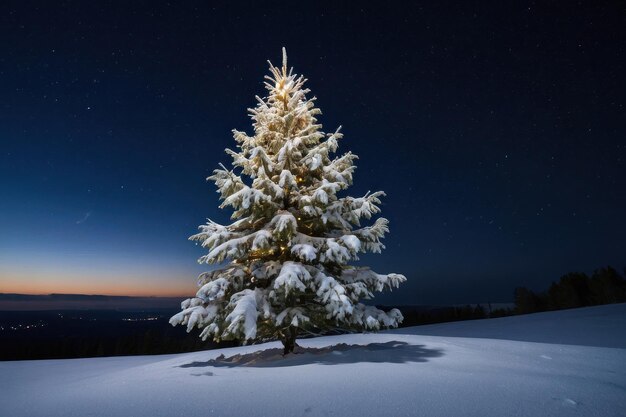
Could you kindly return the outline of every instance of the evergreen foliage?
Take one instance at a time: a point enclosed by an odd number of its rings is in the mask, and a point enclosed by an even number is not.
[[[225,149],[232,158],[233,170],[222,165],[208,179],[215,182],[222,201],[221,208],[231,208],[233,223],[225,226],[209,220],[192,239],[209,251],[198,262],[219,265],[215,269],[201,274],[198,281],[200,288],[195,297],[183,301],[181,312],[171,318],[172,325],[183,324],[189,330],[200,327],[202,339],[251,341],[282,340],[286,353],[293,351],[297,335],[323,332],[333,328],[367,330],[395,327],[403,320],[397,308],[386,312],[358,301],[373,298],[373,293],[398,287],[406,278],[399,274],[378,274],[367,268],[348,265],[362,252],[381,252],[384,246],[380,241],[388,231],[388,221],[380,217],[367,227],[360,224],[380,212],[379,204],[384,192],[368,193],[361,197],[339,196],[352,182],[357,156],[350,152],[334,157],[342,136],[339,129],[330,134],[324,133],[316,117],[322,112],[315,106],[315,98],[307,98],[306,79],[287,67],[285,49],[281,68],[270,65],[271,76],[266,76],[267,97],[257,99],[256,107],[249,110],[253,123],[254,135],[233,129],[237,150]]]

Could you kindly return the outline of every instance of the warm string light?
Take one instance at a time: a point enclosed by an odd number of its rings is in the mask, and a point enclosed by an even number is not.
[[[288,95],[287,91],[285,87],[285,78],[280,79],[282,80],[276,82],[275,87],[275,88],[278,92],[276,93],[278,97],[281,101],[286,102],[287,100]]]
[[[257,259],[259,259],[265,256],[272,255],[276,252],[273,248],[268,248],[270,249],[266,249],[251,251],[247,260],[251,261]]]

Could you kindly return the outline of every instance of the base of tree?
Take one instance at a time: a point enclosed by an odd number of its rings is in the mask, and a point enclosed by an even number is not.
[[[293,353],[296,347],[299,347],[296,342],[297,334],[297,328],[292,326],[291,325],[281,341],[284,347],[283,353],[283,357],[290,353]]]

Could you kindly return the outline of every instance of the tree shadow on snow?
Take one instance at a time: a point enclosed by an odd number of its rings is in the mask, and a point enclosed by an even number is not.
[[[282,348],[273,348],[246,354],[238,354],[227,358],[223,355],[205,362],[193,362],[179,366],[183,368],[202,367],[275,367],[298,366],[311,364],[330,365],[361,363],[392,363],[425,362],[432,358],[443,356],[443,351],[439,349],[433,349],[427,348],[423,345],[413,345],[399,341],[392,341],[383,343],[372,343],[365,345],[348,345],[344,343],[320,348],[306,347],[299,347],[295,353],[286,356],[282,356]]]

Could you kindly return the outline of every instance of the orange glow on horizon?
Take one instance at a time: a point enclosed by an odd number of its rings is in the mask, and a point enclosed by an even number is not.
[[[87,288],[83,289],[63,288],[56,288],[53,290],[47,290],[31,291],[18,288],[10,288],[6,289],[3,285],[0,289],[0,293],[11,294],[36,295],[64,294],[79,295],[92,295],[115,296],[144,297],[159,297],[188,298],[193,296],[197,290],[187,291],[181,291],[174,293],[162,292],[164,293],[153,293],[149,294],[144,292],[134,291],[127,292],[117,291],[103,291]]]
[[[0,293],[12,293],[33,295],[66,294],[106,295],[119,296],[158,297],[183,297],[187,298],[193,295],[197,290],[192,279],[185,283],[180,280],[164,280],[161,276],[154,279],[143,277],[100,277],[88,279],[68,276],[58,277],[54,275],[41,276],[40,274],[35,278],[29,274],[13,273],[7,276],[6,271],[0,271]]]

